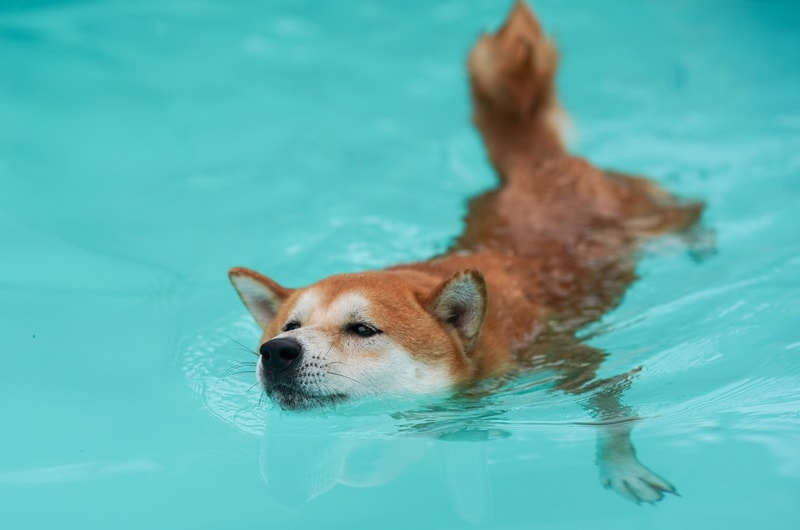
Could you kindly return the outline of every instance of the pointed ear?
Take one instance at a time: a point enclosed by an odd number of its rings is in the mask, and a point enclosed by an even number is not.
[[[266,328],[275,316],[284,300],[292,293],[291,289],[284,288],[270,279],[252,270],[242,267],[236,267],[229,270],[228,275],[230,280],[244,304],[256,321],[262,328]]]
[[[478,338],[487,311],[488,297],[486,284],[483,276],[478,270],[465,270],[457,273],[438,287],[434,292],[430,300],[429,309],[436,318],[455,329],[461,338],[466,352],[471,350]]]

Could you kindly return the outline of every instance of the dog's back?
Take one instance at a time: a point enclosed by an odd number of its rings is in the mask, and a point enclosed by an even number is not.
[[[637,244],[646,238],[690,228],[699,220],[702,203],[684,203],[651,181],[596,168],[583,159],[566,153],[560,131],[561,110],[555,96],[556,50],[526,6],[519,1],[498,33],[481,36],[469,56],[468,65],[474,112],[473,121],[480,132],[501,186],[471,200],[464,231],[447,254],[429,262],[401,266],[397,269],[427,270],[441,276],[472,268],[481,270],[489,287],[489,309],[483,336],[487,370],[503,356],[499,351],[530,356],[530,347],[544,336],[570,335],[617,304],[634,277],[634,256]]]
[[[524,255],[541,254],[544,246],[549,252],[554,242],[585,264],[625,256],[639,239],[688,228],[696,222],[702,208],[698,203],[682,204],[673,196],[649,180],[600,170],[582,159],[566,153],[560,131],[561,111],[555,95],[554,79],[557,63],[555,47],[543,33],[532,13],[519,1],[504,26],[495,34],[482,36],[471,52],[468,63],[474,111],[473,119],[482,136],[502,187],[472,201],[465,232],[458,241],[457,248],[475,250],[486,248],[510,254]]]

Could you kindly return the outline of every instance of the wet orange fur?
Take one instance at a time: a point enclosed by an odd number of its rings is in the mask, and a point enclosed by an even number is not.
[[[587,395],[580,402],[598,422],[596,456],[602,485],[635,502],[657,502],[676,488],[639,462],[630,435],[635,413],[620,400],[638,369],[603,380],[595,375],[606,354],[576,339],[575,332],[616,305],[635,276],[635,259],[639,243],[646,238],[691,229],[701,215],[701,203],[683,203],[649,180],[598,169],[565,151],[558,128],[559,109],[553,82],[557,64],[555,49],[528,8],[519,0],[501,30],[480,37],[469,55],[468,66],[475,121],[501,185],[471,200],[463,232],[447,253],[424,262],[399,265],[385,270],[331,276],[301,290],[286,289],[250,269],[234,268],[229,273],[235,289],[264,330],[257,374],[266,393],[283,408],[294,409],[323,406],[361,395],[425,393],[468,388],[471,396],[491,390],[487,384],[471,386],[479,380],[534,369],[546,369],[555,376],[553,389]]]
[[[332,276],[309,287],[323,294],[322,305],[345,292],[357,292],[372,302],[371,312],[387,334],[424,363],[448,363],[455,386],[465,386],[483,378],[499,375],[538,358],[565,360],[574,363],[576,387],[590,380],[603,356],[575,342],[573,333],[617,304],[634,277],[634,254],[641,239],[691,227],[700,218],[701,204],[684,204],[649,180],[597,169],[588,162],[565,152],[554,118],[559,112],[554,85],[557,60],[555,49],[528,8],[519,1],[498,33],[480,36],[469,56],[468,67],[474,111],[473,120],[483,139],[501,186],[470,201],[464,231],[448,252],[429,261],[395,266],[387,270]],[[488,288],[488,310],[479,336],[473,345],[464,344],[454,330],[431,316],[431,299],[441,285],[460,270],[481,270]],[[301,290],[280,293],[283,302],[274,320],[264,330],[263,342],[278,334]],[[256,274],[244,269],[233,269],[232,274]]]
[[[471,355],[472,373],[467,382],[499,373],[541,350],[560,344],[562,356],[568,357],[575,348],[562,348],[577,329],[595,320],[616,304],[633,279],[636,244],[646,237],[687,229],[697,221],[702,207],[696,203],[685,204],[646,179],[599,170],[585,160],[566,154],[552,116],[559,111],[553,81],[557,60],[553,45],[543,34],[533,15],[523,3],[518,1],[503,27],[494,35],[482,35],[469,55],[468,65],[474,110],[473,120],[481,134],[502,186],[471,201],[464,231],[448,253],[428,262],[397,266],[395,270],[426,271],[442,280],[461,269],[481,269],[489,287],[489,313],[478,345]],[[588,363],[593,370],[599,360]]]
[[[440,276],[421,271],[407,270],[391,271],[373,271],[354,274],[341,274],[326,278],[304,289],[287,290],[287,296],[273,320],[264,330],[261,343],[281,333],[280,329],[290,316],[297,301],[303,293],[313,289],[314,293],[322,294],[318,302],[321,307],[331,306],[334,300],[344,294],[358,294],[370,301],[370,319],[380,324],[382,331],[405,350],[416,354],[417,358],[426,363],[448,363],[454,380],[463,381],[472,377],[473,371],[463,350],[463,346],[453,331],[444,327],[431,314],[428,308],[432,294],[442,282]],[[347,322],[331,322],[322,330],[334,338],[332,342],[335,348],[343,338],[342,328]],[[249,275],[252,271],[238,268],[234,271],[245,271]]]

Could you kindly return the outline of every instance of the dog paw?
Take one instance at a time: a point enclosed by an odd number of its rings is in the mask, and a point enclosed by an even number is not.
[[[666,480],[653,472],[632,456],[621,461],[599,462],[600,478],[601,483],[606,489],[610,489],[629,500],[638,504],[643,502],[653,504],[663,499],[665,493],[678,494],[674,486]]]

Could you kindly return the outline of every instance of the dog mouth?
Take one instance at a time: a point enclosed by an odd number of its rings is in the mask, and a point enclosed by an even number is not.
[[[309,392],[291,385],[281,384],[270,385],[265,389],[268,396],[283,409],[288,410],[302,410],[327,407],[342,403],[348,400],[348,396],[342,393],[324,394],[318,394]]]

